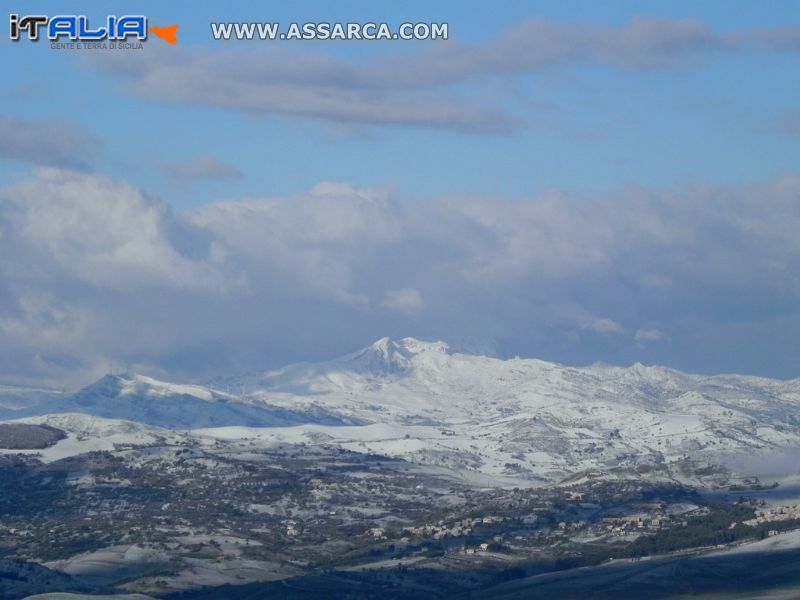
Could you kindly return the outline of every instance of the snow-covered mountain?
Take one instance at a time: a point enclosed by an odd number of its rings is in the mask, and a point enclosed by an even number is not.
[[[381,440],[370,434],[362,441],[351,435],[339,443],[421,461],[497,474],[552,479],[580,470],[641,463],[675,462],[683,459],[720,460],[733,454],[768,452],[774,448],[800,446],[800,380],[784,381],[733,375],[707,376],[688,375],[668,368],[636,365],[626,368],[601,365],[579,368],[530,359],[503,360],[452,352],[444,342],[430,343],[408,338],[400,340],[383,339],[362,350],[325,363],[291,365],[277,371],[227,380],[226,385],[248,389],[250,397],[292,410],[312,404],[351,419],[393,426],[398,435]],[[419,432],[419,426],[427,427],[427,436]],[[336,430],[326,429],[336,439]]]
[[[341,420],[310,403],[303,405],[299,411],[273,406],[258,399],[246,398],[196,385],[176,384],[160,381],[140,375],[107,375],[71,396],[53,398],[16,412],[15,416],[39,415],[49,413],[81,413],[103,418],[128,420],[171,429],[187,429],[233,425],[244,425],[254,427],[271,427],[310,423],[341,424]]]
[[[205,386],[171,384],[140,376],[107,376],[74,395],[36,406],[37,414],[68,412],[135,421],[172,429],[204,428],[202,436],[237,437],[264,444],[291,442],[330,443],[358,451],[371,451],[468,473],[542,481],[554,481],[580,471],[699,461],[712,462],[743,454],[765,454],[781,448],[800,447],[800,380],[783,381],[733,375],[707,376],[688,375],[668,368],[636,365],[627,368],[599,365],[577,368],[533,359],[500,359],[454,352],[443,342],[383,339],[364,349],[330,361],[291,365],[276,371],[218,379]]]

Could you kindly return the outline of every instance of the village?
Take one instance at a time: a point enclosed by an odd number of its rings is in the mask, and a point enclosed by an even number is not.
[[[704,525],[712,516],[722,529],[712,543],[772,534],[800,522],[800,506],[769,507],[751,504],[710,504],[690,488],[635,479],[615,479],[602,472],[560,485],[531,488],[474,489],[404,461],[322,445],[309,446],[287,445],[245,454],[236,446],[220,442],[209,448],[183,445],[121,448],[113,452],[93,452],[45,465],[32,456],[0,459],[0,557],[45,562],[65,560],[97,548],[134,548],[163,557],[148,567],[163,574],[156,580],[145,579],[135,591],[169,588],[171,579],[199,561],[209,570],[224,567],[242,578],[252,576],[247,564],[280,565],[275,576],[289,576],[324,569],[362,569],[372,565],[424,564],[431,566],[507,565],[555,561],[599,561],[611,556],[639,556],[674,548],[669,533],[677,528],[691,543],[706,544]]]
[[[743,521],[742,524],[754,527],[761,524],[773,522],[783,521],[791,519],[800,519],[800,504],[794,504],[783,506],[760,507],[755,510],[755,518]]]

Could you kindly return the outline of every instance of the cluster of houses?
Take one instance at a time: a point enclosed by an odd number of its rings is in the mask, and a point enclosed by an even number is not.
[[[655,516],[644,513],[642,513],[614,517],[608,517],[601,520],[606,531],[614,535],[622,536],[634,532],[640,532],[643,530],[658,530],[667,525],[671,522],[669,518],[665,516]]]
[[[604,530],[612,535],[623,536],[629,533],[658,530],[670,524],[671,520],[669,516],[664,513],[665,504],[659,502],[655,502],[636,505],[638,512],[606,517],[602,519],[601,525]]]
[[[763,523],[796,519],[800,519],[800,505],[795,504],[793,505],[772,507],[756,509],[756,514],[755,518],[744,521],[742,523],[749,526],[756,526]]]
[[[468,518],[463,519],[450,523],[440,521],[436,524],[427,524],[419,526],[406,527],[402,530],[408,534],[419,537],[431,538],[435,540],[439,540],[448,537],[456,537],[465,536],[471,534],[475,528],[480,525],[489,525],[501,523],[507,518],[502,516],[484,516],[486,517]]]
[[[381,527],[374,527],[369,530],[369,535],[371,535],[373,539],[378,540],[383,540],[387,539],[387,537],[385,529]]]
[[[289,520],[285,522],[286,526],[286,535],[290,537],[296,537],[300,532],[297,526],[297,522],[293,520]]]
[[[476,547],[464,547],[463,550],[464,554],[468,555],[472,555],[481,553],[485,553],[489,552],[490,548],[490,543],[486,542],[480,544]],[[502,536],[496,536],[494,541],[501,541],[498,539]]]

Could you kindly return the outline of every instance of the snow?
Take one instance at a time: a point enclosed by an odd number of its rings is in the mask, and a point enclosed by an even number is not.
[[[121,396],[143,394],[150,397],[167,397],[179,395],[191,396],[207,402],[213,401],[215,396],[211,391],[198,385],[189,385],[173,384],[156,380],[152,378],[140,375],[135,375],[127,380],[120,378],[123,384],[120,393]]]
[[[355,420],[392,427],[380,429],[370,425],[355,435],[352,429],[333,431],[302,425],[282,434],[269,434],[275,439],[308,441],[303,432],[329,435],[327,441],[351,449],[367,450],[425,463],[443,463],[457,469],[473,469],[492,476],[509,475],[508,464],[516,464],[527,476],[552,480],[582,470],[624,464],[627,456],[657,462],[700,456],[712,462],[730,454],[764,452],[800,444],[798,432],[798,383],[732,375],[710,377],[690,375],[663,367],[637,364],[627,368],[604,365],[577,368],[531,359],[503,360],[454,352],[444,342],[424,342],[410,338],[394,341],[385,337],[365,349],[331,361],[293,365],[276,371],[225,380],[228,385],[247,387],[250,396],[284,408],[314,405]]]
[[[338,423],[338,419],[313,406],[306,406],[303,413],[288,409],[273,406],[266,402],[196,385],[174,384],[139,375],[107,375],[73,395],[38,404],[16,417],[54,413],[81,413],[105,418],[137,421],[160,427],[178,429],[237,424],[260,426],[288,425],[304,422],[319,422]]]
[[[792,550],[800,548],[800,529],[797,529],[775,535],[758,541],[745,543],[726,550],[711,553],[705,556],[716,556],[736,554],[743,554],[757,552],[771,552],[787,550]]]
[[[128,567],[132,565],[162,562],[168,562],[170,556],[165,552],[152,547],[137,545],[119,545],[104,548],[94,551],[78,554],[66,559],[44,563],[46,567],[76,576],[100,576],[112,574],[123,566]]]
[[[78,440],[78,432],[41,453],[46,461],[92,449],[110,449],[115,443],[144,444],[171,434],[163,428],[190,430],[182,435],[203,439],[250,440],[261,446],[292,443],[334,444],[346,449],[387,455],[452,471],[462,477],[553,482],[579,472],[695,458],[714,463],[736,455],[760,456],[800,446],[800,380],[784,381],[734,375],[707,376],[689,375],[664,367],[635,364],[628,368],[598,364],[586,367],[573,367],[532,359],[502,359],[456,352],[443,342],[383,338],[363,349],[326,362],[293,364],[275,371],[218,379],[206,386],[168,383],[139,375],[107,376],[73,396],[54,400],[48,412],[82,413],[115,420],[140,421],[153,427]]]
[[[12,422],[46,425],[62,430],[67,433],[67,437],[49,448],[36,450],[8,450],[0,449],[0,454],[26,454],[39,456],[42,461],[47,463],[73,456],[96,451],[113,451],[119,447],[144,446],[168,442],[175,443],[183,437],[181,434],[129,421],[107,419],[80,414],[53,414],[41,416],[24,418]]]

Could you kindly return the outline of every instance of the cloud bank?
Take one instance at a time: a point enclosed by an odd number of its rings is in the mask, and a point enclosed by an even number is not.
[[[328,182],[288,198],[256,198],[222,201],[176,215],[165,202],[122,181],[74,171],[43,169],[0,192],[0,379],[8,382],[45,381],[70,387],[108,370],[109,362],[152,373],[202,379],[206,374],[272,367],[292,360],[328,358],[381,337],[409,335],[496,347],[500,355],[525,355],[567,361],[660,362],[695,371],[743,371],[796,377],[800,325],[800,177],[792,175],[766,185],[742,189],[706,187],[680,191],[631,190],[619,197],[591,201],[555,191],[523,201],[473,196],[441,197],[425,201],[402,198],[392,191]]]

